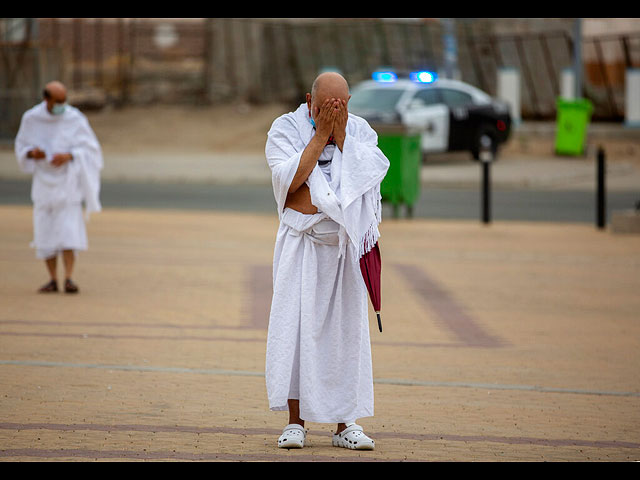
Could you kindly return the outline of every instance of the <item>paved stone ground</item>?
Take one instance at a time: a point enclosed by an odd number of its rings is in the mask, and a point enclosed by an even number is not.
[[[276,440],[287,419],[283,412],[269,412],[263,377],[272,249],[278,220],[272,215],[160,210],[104,210],[89,222],[90,250],[79,257],[75,278],[82,290],[78,296],[35,294],[37,287],[46,281],[45,268],[28,246],[32,234],[31,207],[0,205],[0,459],[7,461],[207,460],[212,461],[640,461],[640,325],[637,320],[640,309],[640,243],[637,236],[612,235],[587,225],[497,222],[488,227],[474,221],[386,220],[382,224],[383,284],[383,334],[370,315],[375,385],[375,417],[359,420],[377,443],[374,452],[354,452],[331,447],[331,425],[309,424],[308,445],[302,450],[278,450]]]

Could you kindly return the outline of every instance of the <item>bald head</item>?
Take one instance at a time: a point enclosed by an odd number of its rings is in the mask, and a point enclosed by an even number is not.
[[[320,107],[325,100],[333,98],[342,100],[349,101],[350,97],[348,84],[345,78],[337,72],[326,72],[319,75],[313,82],[311,92],[306,94],[307,104],[310,112],[315,112],[316,108]]]
[[[44,94],[45,98],[49,98],[54,100],[54,102],[61,103],[66,101],[67,91],[65,85],[58,81],[53,81],[45,84]]]
[[[315,102],[320,103],[328,98],[332,98],[348,100],[349,96],[349,87],[345,78],[337,72],[325,72],[318,76],[313,83],[311,91],[311,96]]]
[[[44,99],[47,105],[47,108],[50,113],[53,111],[53,107],[57,104],[64,104],[67,100],[67,91],[65,86],[61,82],[57,81],[53,81],[46,84],[43,93]]]

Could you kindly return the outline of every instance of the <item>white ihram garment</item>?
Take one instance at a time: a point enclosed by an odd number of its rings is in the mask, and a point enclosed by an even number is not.
[[[288,410],[288,399],[299,399],[301,418],[310,422],[329,423],[349,422],[374,414],[372,367],[368,318],[368,296],[359,265],[359,257],[375,245],[379,236],[378,225],[381,219],[380,184],[390,164],[377,146],[377,135],[362,118],[349,114],[343,151],[331,146],[326,148],[320,159],[332,158],[331,166],[314,168],[306,182],[310,190],[312,204],[318,208],[318,214],[308,215],[284,207],[288,190],[299,165],[301,155],[315,132],[308,119],[308,107],[303,103],[297,110],[277,118],[269,131],[265,152],[272,174],[272,180],[280,221],[274,252],[273,279],[273,295],[268,332],[265,373],[270,410]]]
[[[22,172],[33,174],[31,196],[34,206],[34,238],[31,246],[36,248],[36,255],[39,259],[52,257],[62,250],[86,250],[88,245],[86,232],[81,203],[85,203],[85,215],[88,220],[89,213],[100,211],[101,207],[99,199],[100,181],[100,171],[103,166],[102,152],[99,143],[86,118],[80,111],[68,105],[62,115],[51,115],[46,108],[46,102],[42,102],[29,110],[23,115],[15,143],[15,153]],[[73,160],[59,167],[55,167],[50,163],[55,153],[72,153]],[[27,153],[36,147],[45,152],[47,158],[37,161],[27,157]]]

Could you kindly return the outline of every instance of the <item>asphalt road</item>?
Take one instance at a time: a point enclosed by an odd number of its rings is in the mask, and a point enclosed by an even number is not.
[[[234,211],[261,213],[275,213],[275,204],[271,187],[264,185],[219,185],[188,183],[117,183],[103,182],[101,194],[103,208],[156,208]],[[505,190],[493,189],[491,193],[491,220],[505,220],[595,223],[596,192],[574,191],[523,190]],[[423,188],[413,213],[414,217],[440,219],[481,219],[481,190],[466,189]],[[30,204],[30,180],[0,180],[0,204]],[[633,208],[636,202],[640,200],[640,191],[608,192],[606,199],[607,219],[613,211]],[[383,214],[389,219],[392,215],[391,206],[385,205]],[[405,216],[405,209],[400,208],[400,216]]]

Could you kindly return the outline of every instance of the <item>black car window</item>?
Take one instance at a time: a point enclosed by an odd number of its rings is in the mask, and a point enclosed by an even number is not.
[[[420,90],[415,94],[414,99],[419,99],[423,101],[425,105],[434,105],[439,103],[443,103],[443,101],[439,94],[438,90],[433,88],[424,89]]]
[[[395,88],[366,88],[368,89],[355,90],[349,102],[349,107],[355,110],[361,110],[383,112],[394,112],[398,101],[404,92],[404,90]]]
[[[461,91],[445,88],[441,88],[440,92],[445,103],[450,107],[466,106],[473,103],[471,95]]]

